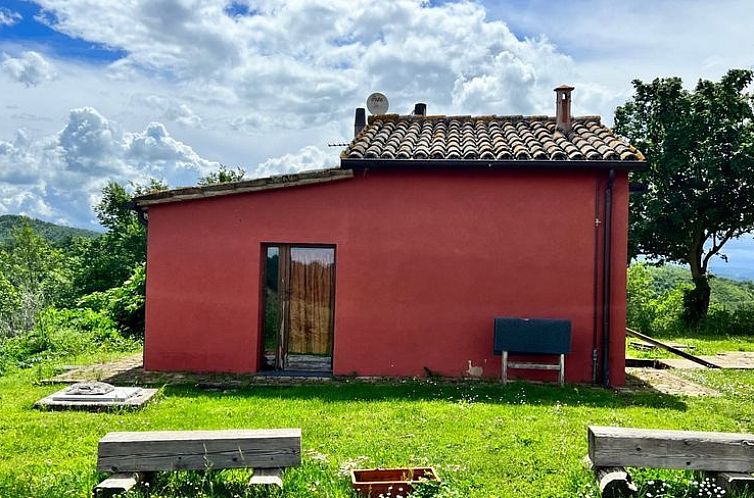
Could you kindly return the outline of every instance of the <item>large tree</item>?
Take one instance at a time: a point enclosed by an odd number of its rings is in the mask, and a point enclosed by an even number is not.
[[[134,268],[144,262],[146,257],[146,229],[133,208],[132,195],[139,195],[166,189],[167,185],[163,182],[152,179],[144,185],[131,183],[130,188],[112,181],[103,188],[101,201],[93,207],[100,222],[108,231],[97,238],[77,238],[73,252],[78,255],[79,266],[76,272],[75,284],[78,294],[82,295],[97,291],[102,291],[119,286],[133,274]]]
[[[634,173],[633,179],[648,185],[648,191],[631,197],[630,249],[631,256],[645,255],[659,262],[677,262],[689,265],[695,287],[687,292],[684,298],[687,322],[694,324],[705,317],[709,307],[708,265],[713,256],[726,257],[722,251],[728,241],[754,229],[754,97],[747,90],[752,81],[753,72],[749,70],[731,70],[717,82],[700,80],[693,91],[685,89],[680,78],[663,78],[647,83],[637,80],[633,82],[635,93],[631,101],[616,109],[615,126],[616,132],[626,137],[647,156],[648,167],[646,171]]]

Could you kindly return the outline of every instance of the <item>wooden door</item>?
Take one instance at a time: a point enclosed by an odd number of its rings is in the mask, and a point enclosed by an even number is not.
[[[266,246],[264,301],[263,364],[266,369],[302,371],[332,371],[332,347],[333,343],[335,247],[317,246],[301,246],[284,244]]]

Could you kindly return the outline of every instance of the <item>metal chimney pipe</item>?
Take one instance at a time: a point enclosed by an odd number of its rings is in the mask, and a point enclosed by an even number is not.
[[[574,89],[574,87],[566,85],[562,85],[554,89],[556,93],[556,128],[564,133],[567,133],[571,131],[571,93]]]
[[[363,129],[366,125],[366,112],[365,108],[360,107],[355,109],[354,132],[354,137],[356,137]]]
[[[427,110],[427,104],[425,103],[416,103],[415,106],[414,111],[414,115],[419,116],[426,116]]]

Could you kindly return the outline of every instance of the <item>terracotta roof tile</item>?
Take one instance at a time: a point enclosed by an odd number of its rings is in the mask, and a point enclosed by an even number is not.
[[[456,159],[564,161],[643,161],[644,157],[638,150],[618,137],[608,128],[602,125],[599,116],[588,116],[573,118],[571,131],[565,134],[556,129],[555,118],[544,116],[415,116],[381,115],[370,117],[366,127],[340,155],[346,159]]]

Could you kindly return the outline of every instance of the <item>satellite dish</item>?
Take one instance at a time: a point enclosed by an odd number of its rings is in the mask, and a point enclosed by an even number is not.
[[[389,103],[387,98],[384,94],[380,93],[372,93],[367,99],[367,107],[370,113],[374,115],[385,114],[389,107]]]

